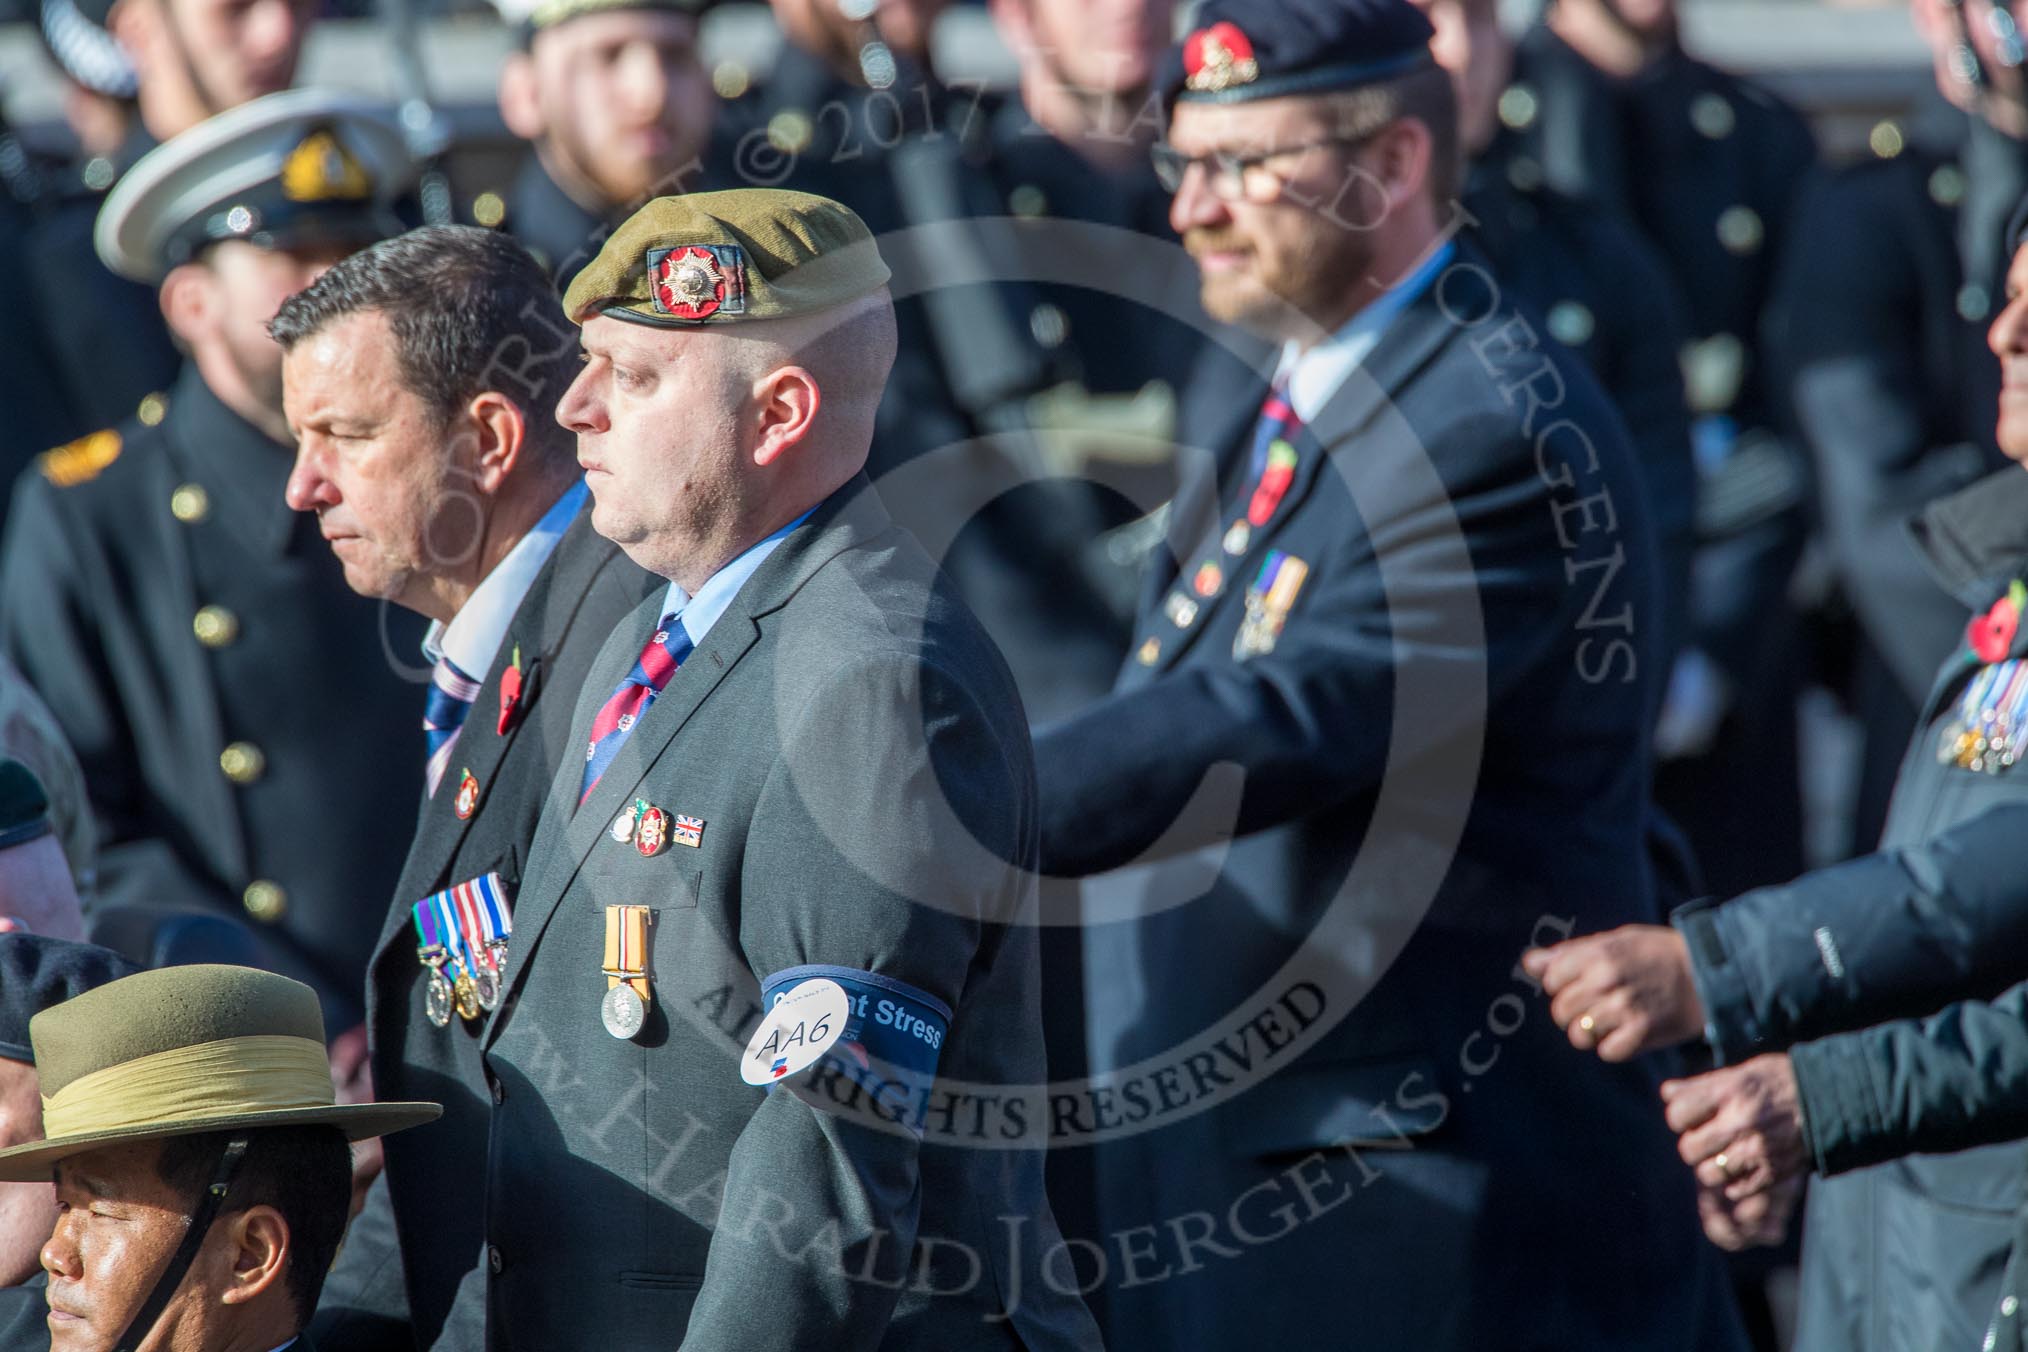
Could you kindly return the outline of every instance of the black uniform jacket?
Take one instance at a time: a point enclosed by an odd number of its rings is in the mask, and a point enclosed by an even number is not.
[[[319,989],[331,1033],[355,1026],[363,1015],[363,977],[388,892],[413,829],[413,788],[423,755],[420,626],[410,614],[352,594],[313,517],[292,512],[281,496],[293,455],[225,407],[191,367],[168,397],[167,413],[153,426],[138,421],[46,457],[19,482],[0,561],[0,644],[51,707],[83,766],[101,834],[99,905],[224,915],[253,923],[262,961]]]

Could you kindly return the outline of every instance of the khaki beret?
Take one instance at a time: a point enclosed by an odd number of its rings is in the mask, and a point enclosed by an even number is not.
[[[864,222],[848,208],[828,198],[787,190],[741,189],[657,198],[649,202],[613,232],[595,259],[578,273],[563,297],[566,316],[579,325],[593,313],[664,327],[786,318],[819,312],[866,295],[886,284],[891,274]]]

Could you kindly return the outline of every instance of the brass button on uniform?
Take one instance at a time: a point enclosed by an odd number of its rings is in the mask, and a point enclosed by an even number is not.
[[[1039,186],[1032,184],[1023,184],[1014,188],[1008,195],[1009,210],[1016,216],[1031,219],[1048,215],[1049,203],[1046,194]]]
[[[712,77],[713,90],[723,99],[736,100],[745,95],[752,83],[751,73],[745,65],[735,60],[723,60],[714,67]]]
[[[1731,104],[1724,96],[1713,92],[1705,92],[1695,97],[1690,106],[1690,119],[1694,128],[1707,139],[1718,140],[1728,137],[1736,127],[1736,116]]]
[[[219,763],[222,771],[230,781],[237,785],[246,786],[255,782],[264,774],[265,764],[264,753],[256,746],[249,742],[240,741],[229,744],[220,754]]]
[[[497,1275],[502,1271],[504,1264],[501,1252],[497,1246],[488,1245],[488,1265],[492,1273]]]
[[[791,108],[777,113],[767,123],[767,140],[774,149],[785,154],[798,155],[809,148],[814,138],[815,126],[809,115],[800,109]]]
[[[164,394],[157,392],[144,396],[137,407],[137,418],[144,425],[152,427],[160,424],[166,415],[167,407],[167,399]]]
[[[489,228],[498,228],[506,218],[506,206],[500,194],[486,190],[475,197],[471,209],[472,218],[476,224]]]
[[[199,642],[207,648],[216,649],[227,647],[235,641],[239,633],[239,622],[234,612],[224,606],[206,605],[197,612],[193,621],[193,630]]]
[[[209,505],[208,494],[202,486],[194,483],[185,483],[175,488],[170,500],[170,509],[176,520],[185,524],[196,524],[208,517]]]
[[[1954,165],[1947,164],[1937,168],[1929,177],[1927,187],[1930,196],[1938,205],[1947,208],[1955,208],[1962,202],[1966,189],[1966,181],[1962,170]]]
[[[1596,329],[1595,317],[1587,305],[1573,299],[1565,299],[1552,306],[1547,315],[1548,326],[1552,336],[1567,347],[1581,347],[1590,340]]]
[[[287,908],[287,894],[281,886],[269,880],[261,879],[249,884],[243,892],[243,905],[248,914],[256,920],[266,924],[273,924],[280,920]]]
[[[1758,251],[1764,239],[1764,226],[1757,212],[1742,204],[1729,207],[1718,217],[1716,228],[1718,238],[1725,248],[1736,255],[1748,255]]]
[[[1497,108],[1499,119],[1509,129],[1517,131],[1526,130],[1536,119],[1539,105],[1534,91],[1527,85],[1518,83],[1508,87],[1499,97]]]

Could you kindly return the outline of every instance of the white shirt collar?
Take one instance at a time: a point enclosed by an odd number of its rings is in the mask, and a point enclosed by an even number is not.
[[[537,523],[485,577],[448,625],[433,620],[423,640],[423,653],[431,663],[444,656],[474,681],[483,681],[525,595],[581,507],[588,489],[581,478],[562,494]]]
[[[789,534],[814,512],[812,508],[772,534],[753,545],[710,577],[693,597],[672,580],[661,612],[665,615],[675,612],[694,646],[701,646],[707,633],[728,607],[743,585]]]
[[[1286,381],[1287,399],[1297,418],[1307,425],[1314,421],[1343,384],[1374,350],[1391,321],[1422,294],[1455,253],[1455,243],[1449,240],[1401,280],[1360,311],[1325,340],[1304,351],[1292,341],[1285,344],[1275,378],[1277,385]]]

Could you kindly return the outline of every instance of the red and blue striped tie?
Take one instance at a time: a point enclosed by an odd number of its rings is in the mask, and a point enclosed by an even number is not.
[[[674,611],[661,617],[657,629],[630,672],[598,712],[591,726],[579,803],[585,802],[632,730],[694,647]]]

